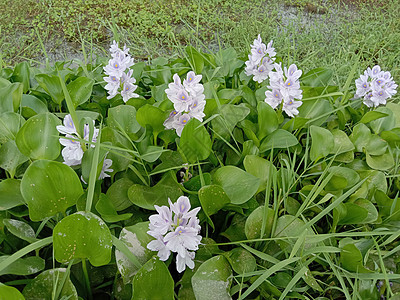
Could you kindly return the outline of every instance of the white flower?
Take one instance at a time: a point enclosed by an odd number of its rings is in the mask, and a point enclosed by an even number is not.
[[[193,252],[186,251],[185,255],[183,256],[182,256],[178,254],[176,257],[176,267],[178,272],[180,273],[184,271],[187,265],[190,269],[193,269],[195,265],[194,262],[195,253]]]
[[[150,224],[149,226],[150,230],[148,233],[153,236],[156,237],[159,235],[163,235],[167,233],[172,227],[172,213],[170,209],[166,206],[159,206],[155,205],[155,208],[158,213],[158,214],[150,216],[149,218]]]
[[[70,114],[69,114],[65,116],[63,122],[64,126],[60,125],[56,126],[57,129],[60,133],[65,134],[77,134],[77,132],[71,116]]]
[[[165,261],[169,258],[171,251],[166,247],[166,243],[163,241],[163,237],[161,236],[160,236],[148,243],[147,248],[152,251],[158,251],[157,255],[160,259],[161,261]]]
[[[112,161],[111,159],[107,159],[105,158],[104,160],[102,169],[98,179],[100,180],[106,178],[111,176],[105,172],[113,172],[113,169],[110,169],[111,165],[112,165]]]
[[[275,72],[270,72],[270,85],[267,87],[273,91],[265,91],[265,97],[266,95],[265,102],[268,103],[273,109],[277,108],[282,102],[282,109],[288,116],[293,117],[299,113],[297,108],[302,105],[302,101],[295,101],[295,99],[302,100],[302,91],[300,88],[300,84],[299,79],[302,73],[295,64],[290,65],[289,68],[284,67],[284,72],[280,64],[275,64]]]
[[[205,115],[203,112],[206,104],[204,92],[204,88],[200,81],[202,77],[201,75],[196,75],[193,71],[189,71],[183,85],[180,78],[177,73],[173,75],[173,82],[169,83],[168,87],[165,91],[169,100],[174,104],[174,109],[164,123],[165,129],[175,129],[178,136],[180,136],[184,127],[191,118],[195,118],[202,122]]]
[[[288,100],[290,101],[284,101],[283,104],[282,109],[288,116],[293,117],[299,113],[300,112],[296,109],[302,105],[302,101]]]
[[[171,252],[177,253],[176,260],[176,266],[179,273],[183,271],[187,266],[192,269],[194,268],[194,262],[195,252],[198,248],[202,238],[199,234],[201,228],[199,224],[199,220],[196,216],[200,209],[199,207],[191,210],[190,202],[188,197],[182,196],[173,204],[168,198],[170,207],[164,206],[159,207],[155,204],[155,208],[158,214],[149,217],[149,230],[147,233],[155,238],[146,247],[153,251],[158,251],[157,255],[164,261],[167,260]]]
[[[372,69],[368,67],[360,77],[355,81],[356,87],[355,99],[363,97],[363,103],[368,107],[376,107],[380,105],[385,105],[388,98],[392,97],[393,95],[397,93],[397,89],[398,85],[394,81],[389,71],[382,71],[379,65],[375,65]]]
[[[138,86],[133,84],[137,81],[132,75],[133,71],[128,68],[134,65],[134,61],[128,53],[130,49],[125,46],[123,50],[118,48],[118,44],[114,40],[110,50],[112,58],[110,59],[108,65],[104,68],[105,74],[109,76],[103,78],[107,83],[105,88],[108,92],[107,99],[111,99],[120,93],[122,97],[124,102],[126,102],[131,98],[136,98],[140,96],[134,92]],[[123,91],[119,92],[120,88]]]
[[[273,63],[274,62],[276,53],[274,48],[272,46],[273,41],[270,41],[267,46],[263,42],[259,34],[258,38],[253,41],[255,42],[251,46],[251,55],[248,55],[248,61],[245,62],[246,66],[245,70],[245,74],[249,76],[253,76],[253,80],[258,82],[259,84],[268,78],[269,74],[274,68]]]

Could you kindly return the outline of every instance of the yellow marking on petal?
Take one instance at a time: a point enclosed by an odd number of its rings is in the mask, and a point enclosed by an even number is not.
[[[184,123],[185,123],[188,121],[186,120],[181,121]]]
[[[291,84],[292,83],[288,82],[287,85],[290,86]]]

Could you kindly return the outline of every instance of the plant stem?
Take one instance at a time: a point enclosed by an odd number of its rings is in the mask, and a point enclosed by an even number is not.
[[[82,268],[85,279],[87,292],[88,295],[88,299],[91,300],[93,299],[92,296],[89,277],[87,270],[86,261],[86,259],[82,259]]]

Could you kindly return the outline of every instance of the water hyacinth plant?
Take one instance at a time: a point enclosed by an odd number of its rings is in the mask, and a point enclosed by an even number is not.
[[[354,58],[352,70],[345,82],[335,82],[335,71],[323,66],[308,71],[301,62],[277,53],[270,43],[266,46],[258,36],[249,52],[239,56],[232,48],[209,54],[188,45],[182,57],[133,63],[126,47],[120,49],[115,41],[110,48],[111,57],[75,67],[62,63],[42,70],[24,63],[0,71],[0,299],[15,299],[276,299],[396,299],[400,292],[398,241],[400,226],[400,109],[394,65],[392,74],[376,66],[369,68],[356,80],[357,74],[368,67]]]

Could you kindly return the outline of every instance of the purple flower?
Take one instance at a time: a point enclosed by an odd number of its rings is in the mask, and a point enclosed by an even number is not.
[[[149,230],[147,233],[155,238],[146,247],[153,251],[158,251],[157,255],[164,261],[168,259],[169,255],[173,252],[177,253],[176,260],[176,264],[178,272],[182,272],[187,266],[192,269],[194,268],[194,262],[195,252],[198,248],[202,238],[199,234],[201,228],[199,224],[199,220],[196,216],[201,208],[190,210],[191,206],[188,198],[182,195],[174,204],[168,199],[170,207],[164,206],[159,207],[155,204],[155,208],[158,214],[153,215],[149,217]]]

